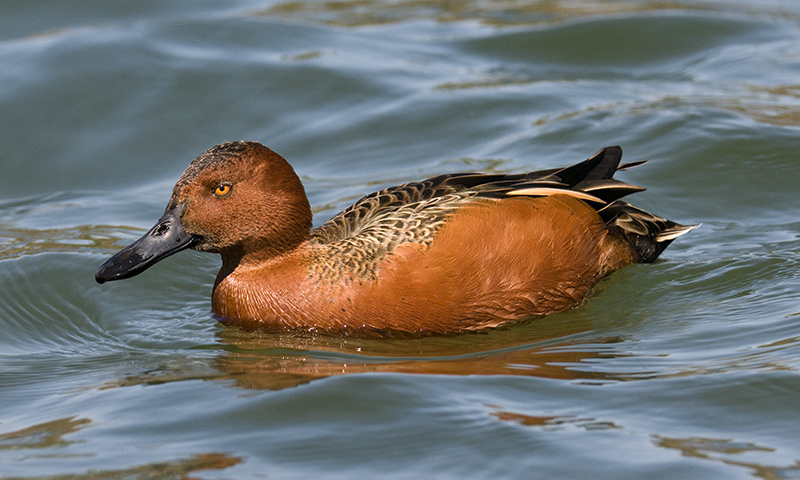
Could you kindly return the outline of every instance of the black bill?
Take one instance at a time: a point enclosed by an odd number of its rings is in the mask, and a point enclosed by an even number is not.
[[[192,246],[196,239],[184,230],[180,217],[185,204],[176,207],[166,211],[153,228],[140,238],[107,260],[96,272],[95,278],[98,283],[129,278],[137,275],[164,258]]]

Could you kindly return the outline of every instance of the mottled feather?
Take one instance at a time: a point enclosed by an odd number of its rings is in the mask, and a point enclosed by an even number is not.
[[[631,241],[633,247],[642,250],[642,262],[657,256],[670,241],[693,228],[679,225],[620,202],[619,198],[646,189],[613,179],[614,173],[620,169],[621,148],[607,147],[585,161],[567,168],[542,170],[521,174],[455,173],[387,188],[364,197],[310,233],[309,243],[316,255],[315,269],[320,277],[338,280],[349,277],[360,280],[374,279],[378,262],[405,243],[418,243],[422,248],[427,247],[452,213],[467,203],[479,201],[497,201],[510,195],[543,196],[564,194],[580,198],[598,210],[605,223],[627,235],[646,238]],[[636,162],[621,166],[629,169],[645,162]]]

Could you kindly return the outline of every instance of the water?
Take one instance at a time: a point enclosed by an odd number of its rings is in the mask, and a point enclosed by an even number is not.
[[[800,161],[800,6],[791,1],[604,1],[588,2],[396,1],[288,2],[243,0],[232,2],[3,2],[0,21],[0,358],[0,478],[377,478],[408,479],[515,478],[674,479],[800,478],[800,269]],[[259,140],[287,157],[303,178],[319,224],[365,193],[393,184],[463,170],[511,172],[559,166],[581,160],[605,145],[621,144],[627,161],[649,159],[648,165],[622,174],[625,180],[648,187],[633,203],[680,222],[704,225],[673,244],[656,264],[626,268],[603,281],[584,305],[574,310],[494,332],[413,340],[363,340],[254,334],[223,328],[208,315],[211,284],[219,262],[214,256],[188,252],[172,257],[135,279],[98,286],[92,273],[109,255],[138,236],[160,216],[175,180],[193,157],[218,142],[236,139]]]

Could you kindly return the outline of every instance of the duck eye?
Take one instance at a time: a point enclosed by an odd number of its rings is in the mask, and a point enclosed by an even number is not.
[[[218,196],[223,196],[229,193],[231,189],[231,185],[227,184],[220,184],[216,186],[214,190],[214,194]]]

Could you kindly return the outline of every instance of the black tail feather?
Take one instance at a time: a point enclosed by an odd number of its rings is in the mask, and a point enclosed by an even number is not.
[[[644,263],[651,263],[661,254],[674,239],[698,227],[700,225],[682,225],[647,212],[622,201],[616,201],[597,211],[610,231],[619,235],[627,240],[632,250],[639,257],[638,261]]]
[[[611,179],[617,170],[622,156],[622,149],[618,146],[610,146],[602,149],[588,159],[575,165],[557,171],[553,174],[559,178],[571,188],[584,181]]]

